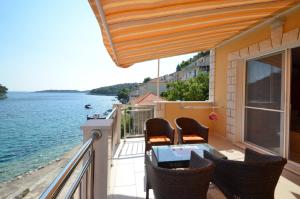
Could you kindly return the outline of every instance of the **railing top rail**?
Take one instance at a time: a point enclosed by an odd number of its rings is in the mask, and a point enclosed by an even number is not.
[[[117,110],[117,108],[114,108],[109,114],[106,118],[107,119],[113,119],[114,116]]]
[[[129,110],[125,110],[128,112],[139,112],[152,111],[152,109],[133,109]]]
[[[123,110],[125,108],[145,108],[154,107],[154,105],[131,105],[127,104],[122,106]]]
[[[80,149],[60,173],[49,186],[42,194],[39,199],[49,199],[56,198],[69,178],[76,168],[76,167],[83,158],[86,153],[90,148],[95,140],[101,137],[101,131],[99,130],[94,130],[93,134],[92,132],[92,137],[87,141],[86,141]]]

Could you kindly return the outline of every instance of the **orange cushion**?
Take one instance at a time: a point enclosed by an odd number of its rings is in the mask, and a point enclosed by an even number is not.
[[[149,139],[150,142],[153,143],[159,143],[170,142],[170,139],[168,137],[164,136],[151,136]]]
[[[197,135],[183,135],[183,141],[186,142],[205,142],[205,140],[201,137]]]

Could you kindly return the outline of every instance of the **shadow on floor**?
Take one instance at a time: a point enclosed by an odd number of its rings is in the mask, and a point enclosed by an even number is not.
[[[113,196],[110,198],[115,199],[145,199],[145,197],[138,197],[123,195],[118,194],[114,194],[110,196]]]
[[[126,156],[122,157],[113,158],[113,160],[123,160],[128,159],[139,158],[143,158],[144,157],[144,153],[140,154],[138,154],[130,156]]]
[[[300,194],[299,194],[292,192],[292,193],[295,197],[296,199],[300,199]]]
[[[284,169],[281,176],[294,183],[298,185],[300,184],[300,176],[296,175],[292,172],[286,169]],[[296,198],[298,199],[298,198],[300,199],[300,197]]]

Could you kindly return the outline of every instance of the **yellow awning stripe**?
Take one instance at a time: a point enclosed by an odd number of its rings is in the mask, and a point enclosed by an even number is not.
[[[300,0],[88,0],[100,26],[104,44],[115,63],[121,67],[127,67],[135,63],[160,58],[172,56],[211,49],[222,42],[231,38],[263,21],[300,3]]]

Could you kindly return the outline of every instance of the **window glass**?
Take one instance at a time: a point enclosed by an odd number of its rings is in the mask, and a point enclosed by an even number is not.
[[[282,54],[277,54],[271,56],[249,61],[247,62],[246,75],[247,80],[246,81],[246,106],[274,109],[281,109],[281,96],[282,62]]]

